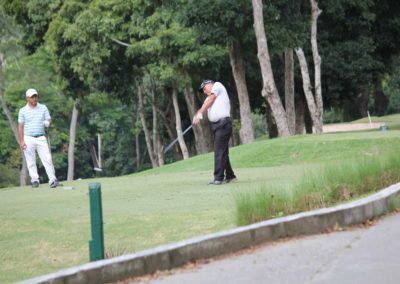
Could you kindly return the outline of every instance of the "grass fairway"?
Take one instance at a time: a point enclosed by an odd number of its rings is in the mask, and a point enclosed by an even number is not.
[[[303,176],[313,172],[317,168],[332,161],[347,161],[352,158],[367,155],[378,156],[389,151],[400,151],[400,130],[391,130],[389,124],[389,131],[372,131],[298,136],[269,140],[258,141],[254,143],[231,148],[231,162],[238,178],[237,182],[215,187],[207,186],[207,182],[212,179],[213,158],[212,153],[144,172],[123,177],[76,181],[63,184],[75,186],[75,190],[49,189],[47,185],[41,185],[37,190],[29,187],[0,189],[0,283],[9,283],[52,272],[65,268],[88,262],[88,242],[90,238],[90,230],[88,184],[94,181],[100,182],[102,186],[103,210],[106,254],[119,255],[226,229],[235,227],[235,195],[245,192],[256,191],[264,184],[284,185],[293,183]]]

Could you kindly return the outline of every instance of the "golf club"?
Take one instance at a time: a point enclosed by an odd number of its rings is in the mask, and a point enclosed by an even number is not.
[[[51,153],[51,148],[50,139],[48,127],[45,131],[47,135],[46,136],[47,140],[50,153]]]
[[[172,141],[169,145],[165,147],[164,152],[164,154],[168,152],[174,145],[179,139],[179,137],[176,138],[176,139]],[[192,123],[190,126],[183,131],[182,136],[183,136],[193,127]]]
[[[45,122],[44,120],[44,124],[43,122],[45,133],[47,138],[48,146],[51,154],[50,136],[49,135],[50,131],[49,130],[50,122],[46,120]]]

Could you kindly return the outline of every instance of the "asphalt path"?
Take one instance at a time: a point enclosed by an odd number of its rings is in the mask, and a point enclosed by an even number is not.
[[[151,276],[132,279],[123,283],[158,283],[162,284],[173,283],[288,283],[374,283],[396,284],[400,283],[400,213],[392,213],[369,224],[317,235],[286,239],[262,245],[223,257],[198,262],[189,264],[184,267],[165,272],[159,272]]]

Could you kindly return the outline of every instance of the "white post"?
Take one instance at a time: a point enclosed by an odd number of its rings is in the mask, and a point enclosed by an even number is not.
[[[101,145],[102,147],[101,142],[101,136],[102,135],[98,134],[98,166],[101,170],[102,169],[102,165],[101,154],[102,152]]]
[[[372,128],[372,123],[369,111],[367,111],[369,121],[370,125],[370,128]]]

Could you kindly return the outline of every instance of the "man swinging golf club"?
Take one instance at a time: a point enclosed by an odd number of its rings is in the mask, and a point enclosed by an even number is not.
[[[193,118],[192,123],[193,125],[197,125],[207,111],[208,118],[211,123],[211,126],[214,138],[214,178],[208,185],[220,185],[224,182],[228,183],[236,179],[236,177],[232,169],[229,158],[229,141],[232,134],[232,122],[230,116],[230,101],[225,87],[219,82],[215,82],[211,80],[204,80],[199,87],[198,91],[207,95],[207,97],[202,106]]]
[[[36,188],[39,187],[39,176],[37,171],[36,158],[36,150],[45,168],[49,181],[50,188],[55,188],[60,185],[55,175],[55,170],[53,164],[50,149],[45,134],[45,127],[50,127],[51,119],[48,109],[45,105],[38,103],[38,92],[34,89],[28,89],[26,92],[26,96],[27,104],[19,110],[18,119],[18,133],[19,143],[26,159],[28,169],[31,179],[32,187]]]

